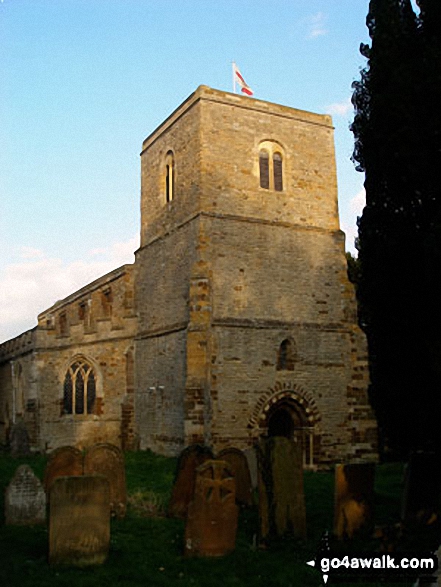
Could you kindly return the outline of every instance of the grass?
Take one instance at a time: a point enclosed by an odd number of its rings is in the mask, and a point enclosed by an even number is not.
[[[213,559],[196,558],[190,559],[182,557],[184,522],[168,518],[165,514],[173,480],[176,460],[158,456],[148,452],[125,454],[128,492],[128,510],[125,520],[112,520],[109,558],[104,565],[87,569],[50,567],[47,562],[48,531],[45,527],[24,527],[5,526],[3,519],[0,528],[0,587],[78,587],[221,587],[317,587],[323,584],[320,574],[304,563],[315,557],[318,544],[324,531],[332,529],[333,503],[333,475],[329,472],[305,472],[305,481],[308,533],[308,541],[285,539],[273,544],[266,550],[256,549],[255,540],[258,521],[256,508],[241,511],[235,552],[225,557]],[[376,486],[377,523],[392,523],[398,520],[402,472],[402,465],[388,464],[378,467]],[[22,459],[0,456],[0,499],[18,464],[28,463],[41,480],[43,475],[46,458],[39,456]],[[378,548],[378,544],[369,540],[355,545],[367,551]],[[387,583],[358,583],[358,587],[386,587]],[[409,582],[393,584],[408,587],[413,583]],[[4,509],[1,502],[1,515]]]

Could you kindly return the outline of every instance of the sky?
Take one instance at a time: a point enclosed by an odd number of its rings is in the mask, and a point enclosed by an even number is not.
[[[347,249],[353,251],[357,217],[364,206],[363,175],[356,172],[350,159],[354,141],[348,126],[352,118],[351,85],[366,62],[359,52],[359,43],[368,41],[365,23],[369,0],[0,0],[0,289],[0,343],[36,325],[37,314],[89,282],[124,263],[131,263],[139,243],[140,152],[143,139],[201,84],[232,92],[232,60],[237,63],[255,98],[334,116],[341,227],[347,234]]]

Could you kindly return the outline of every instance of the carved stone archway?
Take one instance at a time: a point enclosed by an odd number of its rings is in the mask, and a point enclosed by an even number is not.
[[[313,397],[298,386],[288,383],[276,385],[276,389],[272,388],[260,398],[247,427],[255,429],[253,434],[257,437],[263,434],[270,436],[285,436],[302,444],[304,467],[314,467],[318,463],[320,452],[320,415]]]

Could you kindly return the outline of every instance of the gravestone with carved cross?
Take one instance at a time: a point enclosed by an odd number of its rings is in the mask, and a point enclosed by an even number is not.
[[[185,535],[185,555],[190,556],[222,556],[234,550],[237,527],[238,509],[235,503],[235,482],[226,462],[222,461],[209,460],[196,469],[196,484],[193,502],[189,504]]]
[[[236,488],[236,502],[239,505],[248,506],[252,506],[252,488],[250,470],[248,464],[247,458],[241,450],[234,448],[227,448],[218,453],[217,459],[222,460],[227,462],[235,480]]]

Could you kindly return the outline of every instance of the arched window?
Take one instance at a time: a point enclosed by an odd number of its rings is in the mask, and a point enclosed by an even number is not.
[[[260,187],[266,189],[278,191],[283,191],[283,176],[284,172],[283,167],[283,156],[281,147],[276,143],[272,141],[265,141],[260,144],[259,151],[259,169]]]
[[[282,155],[278,152],[273,153],[273,166],[274,188],[277,191],[283,191],[283,176]]]
[[[290,339],[286,339],[282,341],[279,350],[277,360],[277,370],[294,370],[295,354],[295,349],[294,345]]]
[[[174,156],[172,151],[168,151],[166,156],[165,163],[165,198],[167,203],[172,202],[174,195],[174,176],[175,172],[174,165]]]
[[[268,151],[262,149],[259,154],[259,160],[260,182],[260,187],[265,189],[269,189],[269,155]]]
[[[96,378],[92,366],[84,360],[80,359],[70,365],[65,377],[63,391],[63,414],[93,414],[95,409],[96,391]]]

